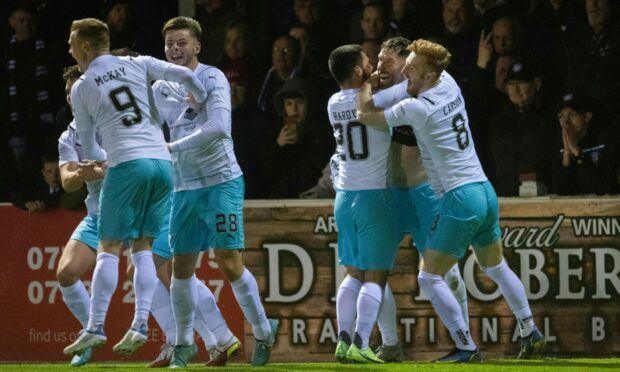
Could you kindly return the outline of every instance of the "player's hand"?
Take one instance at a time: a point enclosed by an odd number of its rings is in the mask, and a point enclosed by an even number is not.
[[[29,201],[25,203],[25,206],[30,214],[34,213],[41,212],[45,209],[45,205],[43,201],[37,200],[35,201]]]
[[[379,73],[376,69],[368,78],[364,83],[368,84],[371,86],[371,90],[374,91],[378,89],[379,87],[380,80],[379,75]]]
[[[188,96],[186,97],[186,101],[193,110],[197,112],[201,112],[203,109],[203,107],[202,103],[198,102],[195,98],[191,93],[188,93]]]
[[[492,39],[493,33],[489,31],[489,34],[485,36],[484,30],[482,30],[479,42],[477,62],[477,66],[483,69],[486,69],[493,56],[493,50]]]
[[[104,167],[106,167],[107,162],[99,162],[87,160],[79,163],[77,172],[81,179],[85,181],[91,181],[101,179],[104,177]]]

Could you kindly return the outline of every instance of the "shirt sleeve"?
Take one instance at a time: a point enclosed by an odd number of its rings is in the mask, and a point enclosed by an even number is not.
[[[58,147],[59,157],[59,167],[60,167],[67,163],[72,162],[79,162],[79,156],[72,142],[69,138],[69,129],[63,133],[59,139]]]
[[[425,122],[427,118],[426,107],[425,105],[415,98],[408,98],[401,101],[395,105],[385,109],[384,113],[387,124],[390,128],[406,125],[410,126],[415,129],[419,129]]]
[[[230,88],[224,75],[218,70],[212,69],[213,71],[208,70],[203,72],[202,79],[208,93],[206,104],[207,116],[206,122],[200,123],[200,127],[190,135],[180,139],[170,144],[170,150],[173,152],[203,146],[227,135],[227,128],[229,128],[231,120]]]
[[[149,76],[150,80],[167,80],[176,82],[184,85],[192,94],[198,102],[203,102],[206,98],[207,93],[205,91],[194,73],[188,67],[179,66],[151,57],[139,57],[146,63],[148,76]]]
[[[105,160],[106,158],[105,154],[97,143],[97,136],[93,121],[87,109],[87,102],[85,102],[88,93],[87,90],[87,86],[83,84],[84,80],[80,80],[75,83],[71,91],[71,105],[78,135],[81,141],[86,160]]]
[[[373,102],[376,107],[386,108],[394,105],[404,99],[410,97],[406,90],[407,86],[407,80],[386,89],[379,90],[372,96]]]

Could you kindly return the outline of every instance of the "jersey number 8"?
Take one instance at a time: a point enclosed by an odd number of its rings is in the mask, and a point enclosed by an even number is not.
[[[134,96],[128,86],[122,86],[110,91],[109,96],[115,108],[120,112],[130,109],[133,109],[134,115],[133,117],[123,117],[122,121],[125,126],[130,126],[135,125],[140,123],[142,119],[142,115]],[[122,99],[123,103],[120,103]]]

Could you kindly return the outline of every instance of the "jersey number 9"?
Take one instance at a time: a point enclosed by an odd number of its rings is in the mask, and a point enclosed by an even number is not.
[[[132,109],[134,113],[134,117],[123,117],[122,119],[123,125],[128,126],[136,125],[140,123],[142,119],[142,115],[134,96],[128,86],[122,86],[110,91],[109,96],[115,108],[120,112],[127,110]]]

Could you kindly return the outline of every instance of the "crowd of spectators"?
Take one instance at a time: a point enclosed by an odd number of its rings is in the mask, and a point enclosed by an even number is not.
[[[247,198],[296,198],[317,184],[336,146],[325,110],[328,97],[338,89],[327,69],[327,56],[337,45],[360,43],[375,65],[381,42],[391,37],[427,38],[445,45],[453,55],[448,70],[459,83],[467,105],[471,130],[482,165],[500,196],[518,196],[521,181],[534,178],[551,195],[620,194],[620,106],[614,101],[620,97],[620,3],[610,0],[194,0],[193,16],[203,27],[201,62],[220,67],[232,85],[232,133],[237,157],[245,175]],[[74,64],[68,53],[67,40],[72,19],[99,17],[110,26],[112,48],[127,48],[163,59],[162,24],[179,13],[179,1],[161,0],[8,0],[0,5],[0,53],[0,200],[33,212],[58,205],[60,190],[49,160],[57,158],[56,141],[71,119],[62,82],[62,68]]]

